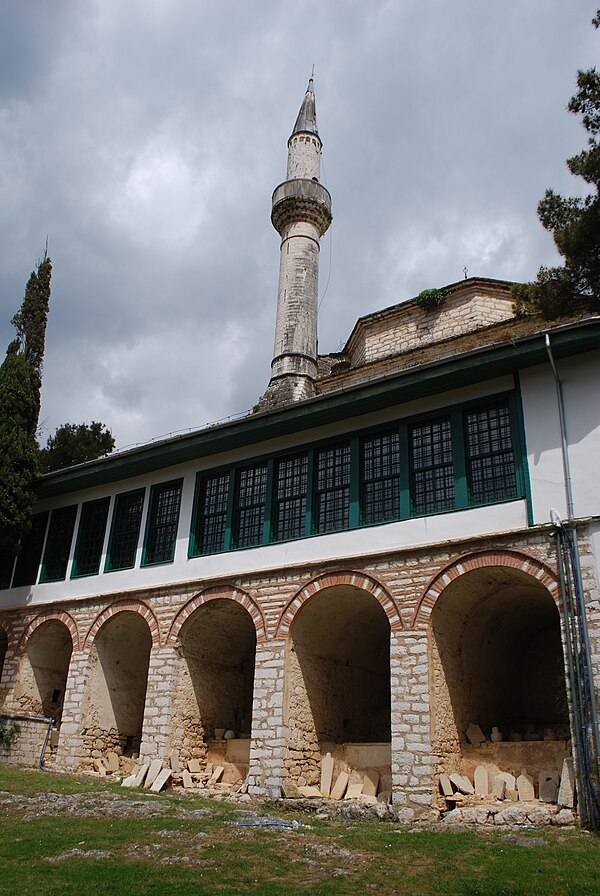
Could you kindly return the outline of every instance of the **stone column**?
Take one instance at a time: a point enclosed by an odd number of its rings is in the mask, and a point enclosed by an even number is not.
[[[74,771],[87,758],[84,754],[82,731],[84,726],[83,719],[86,707],[87,687],[90,671],[90,653],[88,649],[81,651],[72,651],[65,691],[58,746],[55,765],[57,769],[64,771]]]
[[[153,647],[150,655],[142,737],[140,748],[140,761],[149,761],[156,759],[165,760],[169,752],[172,730],[172,720],[174,709],[174,696],[177,689],[177,677],[179,669],[179,658],[175,648],[169,647]]]
[[[431,710],[428,665],[427,632],[399,631],[391,634],[390,656],[391,674],[391,738],[393,805],[400,820],[409,821],[414,818],[431,816],[435,801],[435,782],[436,758],[432,752],[430,717]]]
[[[284,760],[287,738],[287,729],[284,723],[285,660],[285,640],[258,643],[256,650],[252,730],[249,773],[249,792],[276,798],[281,797],[281,787],[284,775]]]

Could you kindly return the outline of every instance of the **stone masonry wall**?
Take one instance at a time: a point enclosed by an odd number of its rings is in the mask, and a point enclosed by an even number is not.
[[[140,754],[144,759],[167,758],[176,745],[175,695],[178,689],[178,622],[204,601],[217,597],[235,600],[249,612],[257,632],[249,781],[250,792],[278,795],[287,770],[285,763],[290,733],[283,718],[286,695],[286,657],[290,625],[296,611],[319,590],[342,584],[365,590],[381,603],[391,626],[391,696],[393,801],[407,818],[428,813],[436,795],[437,756],[433,753],[431,723],[431,680],[427,653],[431,610],[446,584],[472,567],[514,566],[534,577],[557,599],[555,547],[549,528],[541,527],[508,536],[497,536],[375,555],[340,569],[334,564],[306,565],[238,579],[159,589],[132,594],[116,594],[42,609],[30,607],[2,613],[0,620],[9,637],[3,675],[4,711],[19,710],[13,694],[28,636],[49,618],[67,620],[74,645],[68,674],[56,766],[62,769],[88,768],[91,760],[86,723],[90,651],[103,621],[124,610],[137,613],[146,621],[152,640]],[[600,604],[589,545],[582,528],[580,542],[589,615],[590,640],[600,681]],[[34,765],[40,749],[32,743],[26,750],[18,749],[18,761]]]

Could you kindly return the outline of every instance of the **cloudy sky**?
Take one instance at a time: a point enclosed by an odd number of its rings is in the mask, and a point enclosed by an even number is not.
[[[314,63],[319,130],[324,143],[322,179],[333,196],[334,223],[321,248],[319,345],[322,353],[342,347],[357,317],[462,278],[465,266],[469,275],[518,280],[534,279],[538,266],[556,262],[552,239],[537,222],[536,205],[548,186],[573,195],[585,187],[568,174],[563,160],[583,148],[585,135],[577,119],[565,110],[578,71],[597,62],[600,34],[590,25],[598,0],[262,0],[258,3],[222,0],[4,0],[0,18],[0,349],[12,339],[11,317],[20,304],[28,275],[42,255],[47,234],[54,268],[45,360],[42,416],[45,439],[60,423],[99,420],[109,424],[120,448],[247,411],[269,382],[278,271],[278,238],[269,221],[271,192],[285,177],[286,145]]]

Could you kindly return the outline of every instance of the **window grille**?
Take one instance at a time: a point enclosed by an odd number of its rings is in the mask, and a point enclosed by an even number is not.
[[[77,511],[77,506],[73,505],[53,510],[51,514],[42,568],[41,582],[59,581],[65,579]]]
[[[144,559],[144,565],[165,562],[169,562],[173,560],[180,505],[182,480],[153,487],[151,494]]]
[[[319,533],[349,528],[350,488],[350,461],[351,455],[350,442],[319,450],[316,455],[316,529]]]
[[[234,518],[234,543],[236,547],[245,547],[260,544],[263,540],[263,531],[268,468],[266,463],[252,467],[244,468],[237,470],[235,497]]]
[[[31,527],[25,538],[20,552],[18,556],[12,584],[13,587],[32,585],[36,583],[41,559],[49,512],[33,514]]]
[[[416,515],[424,515],[449,510],[454,507],[455,491],[450,417],[427,423],[420,423],[409,427],[409,447],[411,474],[411,497],[413,510]]]
[[[228,471],[224,473],[204,477],[201,481],[199,495],[198,514],[196,522],[195,541],[195,552],[208,553],[223,551],[225,547],[225,541],[227,522],[227,513],[230,475]]]
[[[363,438],[361,446],[361,518],[364,523],[370,524],[400,518],[400,476],[399,435],[397,431]]]
[[[472,504],[478,504],[510,499],[517,496],[517,489],[514,454],[513,452],[509,412],[507,403],[464,413],[465,433],[470,495]]]
[[[308,454],[303,454],[298,456],[280,459],[276,465],[276,483],[274,525],[274,540],[280,540],[293,539],[302,537],[305,532],[305,524],[308,478]]]
[[[100,500],[84,503],[82,507],[78,535],[75,552],[72,576],[96,575],[99,569],[107,522],[110,499],[105,498]]]
[[[144,489],[138,491],[126,493],[117,496],[114,511],[106,567],[107,571],[130,568],[134,566],[141,524],[144,498]]]

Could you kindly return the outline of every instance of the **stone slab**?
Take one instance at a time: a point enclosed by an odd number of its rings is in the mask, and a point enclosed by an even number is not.
[[[309,799],[318,798],[322,798],[321,792],[319,788],[313,785],[307,785],[298,788],[298,789],[302,796]]]
[[[334,765],[334,760],[329,751],[321,760],[321,769],[320,788],[321,792],[324,797],[329,797],[331,790]]]
[[[341,772],[338,777],[331,791],[331,799],[340,800],[344,797],[345,792],[348,785],[349,777],[346,772]]]
[[[441,791],[444,796],[452,796],[454,792],[450,778],[445,774],[441,774],[439,778],[439,782]]]
[[[181,767],[179,757],[179,751],[175,749],[171,751],[170,758],[170,766],[174,773],[178,773],[181,772]]]
[[[496,775],[494,779],[492,790],[493,796],[500,800],[504,799],[505,795],[506,787],[506,781],[500,775]]]
[[[470,723],[467,728],[466,733],[467,740],[472,744],[479,744],[485,742],[486,738],[481,729],[480,726],[472,723]]]
[[[150,788],[152,792],[159,792],[169,784],[172,778],[172,770],[169,768],[163,768],[159,773]]]
[[[357,799],[362,793],[363,783],[361,779],[360,783],[349,783],[344,798],[347,800],[353,799]]]
[[[480,797],[484,797],[488,795],[489,791],[489,778],[487,769],[483,766],[477,766],[474,773],[474,784],[475,794]]]
[[[574,808],[575,802],[575,780],[573,759],[569,757],[564,759],[557,799],[558,805],[568,808]]]
[[[188,770],[193,774],[199,774],[203,772],[203,769],[201,765],[200,760],[196,758],[193,758],[188,761]]]
[[[123,779],[121,786],[128,788],[134,788],[138,785],[136,783],[137,779],[137,774],[131,774]]]
[[[301,794],[297,786],[291,782],[285,781],[282,785],[282,790],[283,796],[287,799],[295,799],[300,798]]]
[[[499,772],[498,777],[504,780],[506,785],[506,790],[516,790],[516,777],[509,772]]]
[[[214,768],[212,773],[208,782],[209,786],[215,784],[219,781],[223,774],[224,770],[224,766],[219,765]]]
[[[541,781],[539,787],[539,801],[547,803],[557,803],[558,787],[555,781],[551,779],[546,779]]]
[[[136,782],[135,786],[138,787],[142,786],[143,783],[150,766],[150,763],[144,763],[139,769],[136,775]]]
[[[521,773],[517,779],[517,788],[519,795],[519,801],[531,801],[535,799],[534,784],[533,779],[526,771],[526,769],[522,769]]]
[[[162,760],[156,759],[151,762],[147,773],[145,782],[144,786],[146,789],[150,789],[162,769]]]
[[[120,767],[119,762],[119,757],[117,753],[113,751],[109,751],[106,757],[106,761],[107,767],[109,772],[114,773],[118,772]]]
[[[376,797],[379,785],[380,776],[378,771],[373,769],[368,769],[363,778],[363,785],[362,794],[364,795]]]
[[[467,794],[474,794],[474,788],[468,778],[455,772],[450,775],[449,778],[454,787],[461,792]]]
[[[515,802],[519,801],[519,794],[517,789],[511,789],[507,788],[505,792],[505,799]]]
[[[182,780],[184,788],[193,788],[195,785],[192,776],[188,770],[184,769],[182,773]]]
[[[362,793],[359,798],[360,802],[370,805],[375,805],[378,801],[377,796],[372,794],[368,794]]]

